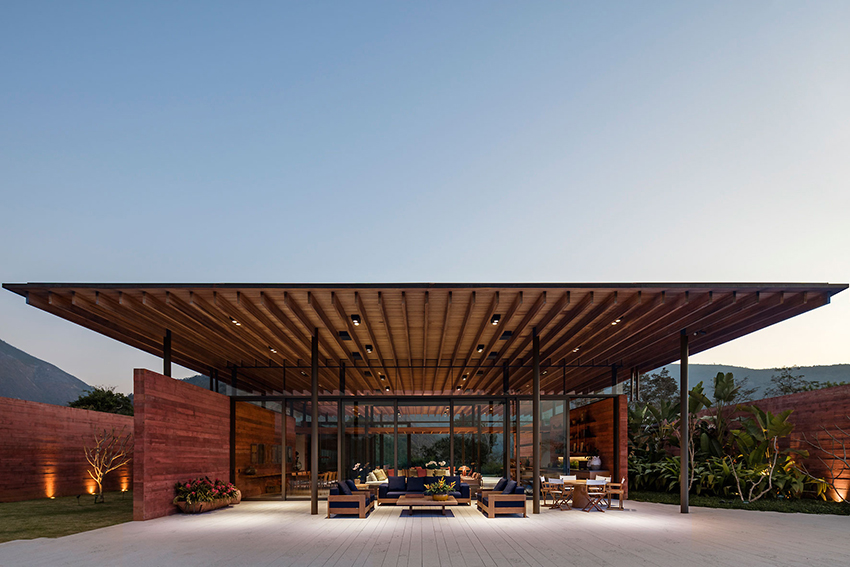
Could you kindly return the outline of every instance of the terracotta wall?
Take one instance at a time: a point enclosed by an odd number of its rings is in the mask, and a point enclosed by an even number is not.
[[[281,464],[272,462],[273,446],[281,444],[280,413],[272,411],[250,403],[238,402],[236,406],[236,483],[245,497],[259,495],[269,492],[279,492],[281,485]],[[293,452],[296,438],[294,417],[287,416],[287,444]],[[264,445],[264,464],[252,464],[252,445]],[[255,468],[256,474],[245,474],[246,469]],[[281,458],[285,460],[286,450],[281,449]]]
[[[838,478],[836,484],[843,497],[850,498],[850,473],[842,464],[823,452],[815,450],[804,439],[814,440],[817,435],[827,448],[842,454],[842,442],[850,454],[850,384],[813,391],[759,400],[751,403],[766,411],[776,413],[789,409],[794,410],[788,420],[796,425],[790,437],[790,447],[797,449],[804,449],[810,452],[809,458],[804,460],[804,464],[811,474],[820,477],[826,477],[834,473]],[[825,430],[836,436],[836,441],[830,440]]]
[[[92,445],[96,433],[114,429],[125,433],[133,433],[133,417],[0,397],[0,503],[58,496],[70,496],[93,491],[96,485],[86,472],[88,467],[83,447]],[[103,490],[112,491],[131,488],[132,483],[132,465],[129,464],[107,475]]]
[[[134,374],[135,434],[134,485],[134,520],[146,520],[171,514],[177,511],[172,502],[175,482],[205,476],[229,481],[230,467],[230,401],[228,397],[148,370],[136,369]]]

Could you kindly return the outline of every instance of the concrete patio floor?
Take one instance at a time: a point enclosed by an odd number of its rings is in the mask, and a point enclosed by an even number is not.
[[[244,502],[238,506],[195,516],[174,516],[143,522],[134,522],[55,539],[16,541],[0,545],[0,566],[235,566],[485,566],[502,565],[567,566],[665,566],[702,565],[757,566],[796,565],[833,567],[850,563],[850,517],[691,508],[690,515],[680,515],[676,506],[628,502],[625,511],[592,512],[545,510],[538,516],[487,519],[473,506],[452,507],[454,517],[438,517],[428,514],[400,518],[402,508],[381,506],[366,519],[351,517],[325,518],[324,502],[317,517],[309,515],[309,502]]]

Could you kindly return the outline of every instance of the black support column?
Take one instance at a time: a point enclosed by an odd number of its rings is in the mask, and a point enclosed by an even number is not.
[[[612,468],[612,482],[616,483],[621,481],[619,464],[620,448],[620,396],[615,394],[617,394],[618,372],[616,364],[613,364],[611,368],[611,392],[614,396],[613,401],[613,441],[614,447],[613,456],[614,460]]]
[[[311,469],[310,473],[311,493],[311,515],[318,515],[318,471],[319,461],[318,394],[318,359],[319,355],[318,342],[318,328],[314,329],[311,344],[311,461],[310,465]]]
[[[341,482],[345,481],[345,472],[346,468],[344,464],[345,457],[344,452],[345,410],[345,405],[343,401],[339,399],[338,403],[337,432],[337,480]],[[341,361],[339,372],[339,386],[340,396],[345,395],[345,386],[346,370],[345,363]]]
[[[281,487],[281,500],[286,500],[287,486],[287,431],[287,416],[286,411],[288,403],[286,399],[281,400]]]
[[[166,330],[165,336],[163,340],[163,374],[170,377],[172,374],[171,370],[172,348],[172,334],[171,330]]]
[[[689,437],[688,424],[689,420],[688,405],[689,390],[688,367],[689,348],[688,343],[688,336],[685,330],[681,330],[680,339],[680,456],[680,513],[689,513],[689,493],[688,489],[689,467]]]
[[[533,471],[533,514],[540,514],[540,492],[541,488],[540,479],[540,404],[541,400],[540,389],[540,347],[539,338],[536,327],[533,330],[533,388],[532,409],[533,431],[532,447]]]

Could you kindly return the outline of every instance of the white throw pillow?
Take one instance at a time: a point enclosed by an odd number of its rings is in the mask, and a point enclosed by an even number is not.
[[[366,480],[368,482],[373,482],[377,481],[377,479],[374,473],[372,472],[371,472],[367,475]]]

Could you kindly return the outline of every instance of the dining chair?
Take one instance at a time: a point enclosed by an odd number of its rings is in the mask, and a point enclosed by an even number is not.
[[[611,496],[617,494],[620,511],[624,509],[623,505],[625,496],[627,479],[623,477],[620,483],[610,483],[606,484],[607,492],[606,496],[607,500],[607,508],[611,509]]]

